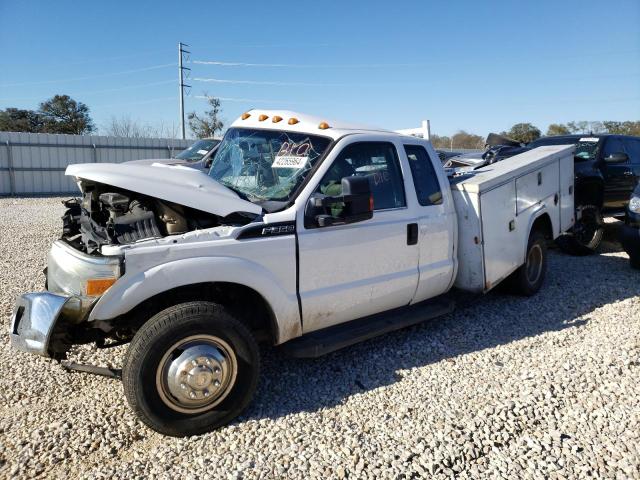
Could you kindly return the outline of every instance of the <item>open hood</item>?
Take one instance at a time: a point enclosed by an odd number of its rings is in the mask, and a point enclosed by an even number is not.
[[[223,217],[236,212],[246,212],[258,215],[263,211],[261,207],[239,197],[236,193],[217,182],[203,172],[188,167],[157,164],[148,165],[104,163],[90,163],[86,164],[74,164],[67,167],[65,174],[71,176],[121,188],[127,190],[174,203]]]

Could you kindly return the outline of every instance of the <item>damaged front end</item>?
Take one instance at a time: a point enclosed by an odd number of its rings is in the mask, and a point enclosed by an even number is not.
[[[256,213],[230,213],[224,217],[163,199],[85,179],[77,179],[83,196],[65,201],[66,210],[62,218],[63,229],[61,238],[53,243],[47,260],[45,292],[23,294],[17,301],[11,322],[10,338],[13,346],[20,350],[62,360],[72,345],[95,342],[100,346],[105,346],[107,340],[112,344],[125,341],[131,337],[132,331],[121,331],[105,322],[95,325],[87,320],[93,307],[99,299],[126,272],[125,257],[126,250],[160,238],[223,225],[243,225],[256,218]]]
[[[194,230],[214,227],[220,225],[220,219],[216,215],[144,195],[92,182],[81,181],[82,198],[74,198],[64,202],[67,209],[63,216],[63,239],[77,249],[90,254],[101,251],[101,247],[108,245],[126,245],[149,239],[184,233]]]

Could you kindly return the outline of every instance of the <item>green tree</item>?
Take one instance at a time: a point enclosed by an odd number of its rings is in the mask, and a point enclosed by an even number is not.
[[[618,121],[602,121],[604,127],[608,133],[617,134],[623,134],[627,135],[640,136],[640,121],[626,121],[622,122]]]
[[[430,140],[434,148],[441,149],[449,149],[451,145],[451,138],[447,136],[441,136],[434,134],[432,134]]]
[[[30,110],[26,110],[14,108],[8,108],[4,110],[0,110],[0,131],[26,132],[35,133],[42,131],[44,120],[42,116],[37,112]]]
[[[519,123],[514,125],[513,125],[507,134],[508,137],[518,142],[524,143],[528,143],[541,137],[541,131],[536,127],[530,123]]]
[[[208,103],[211,108],[210,110],[206,111],[203,117],[198,116],[197,112],[192,112],[188,114],[188,123],[191,130],[197,138],[207,138],[214,137],[217,132],[221,132],[224,128],[224,124],[220,116],[222,110],[220,100],[215,97],[208,97]]]
[[[483,148],[484,144],[484,138],[478,135],[472,134],[463,130],[460,130],[454,134],[451,138],[452,146],[455,151],[456,148],[471,149],[479,149]]]
[[[548,136],[566,135],[570,133],[570,131],[565,124],[557,124],[553,123],[548,126],[548,128],[546,134]]]
[[[83,102],[77,102],[67,95],[56,95],[51,98],[41,103],[39,112],[42,116],[44,120],[43,132],[50,133],[77,134],[79,135],[90,133],[96,129],[89,114],[89,109]]]

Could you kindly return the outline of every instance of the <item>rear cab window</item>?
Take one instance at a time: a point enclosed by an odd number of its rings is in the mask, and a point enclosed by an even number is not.
[[[425,148],[419,145],[404,145],[405,152],[409,163],[416,192],[419,204],[423,206],[439,205],[442,204],[443,198],[439,180],[429,156]]]

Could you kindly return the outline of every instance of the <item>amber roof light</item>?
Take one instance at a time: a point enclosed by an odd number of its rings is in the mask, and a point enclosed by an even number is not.
[[[241,119],[244,120],[245,120],[251,116],[251,114],[247,112],[246,112],[242,114]]]
[[[277,123],[281,121],[282,119],[283,118],[279,116],[275,116],[272,118],[272,122],[275,123]]]
[[[293,117],[289,119],[288,122],[289,125],[294,125],[300,122],[299,121],[297,118]]]
[[[323,130],[326,129],[330,128],[329,124],[326,122],[321,122],[318,127],[318,128]]]
[[[260,121],[263,121],[267,119],[268,119],[268,115],[263,114],[258,117],[259,122]]]

